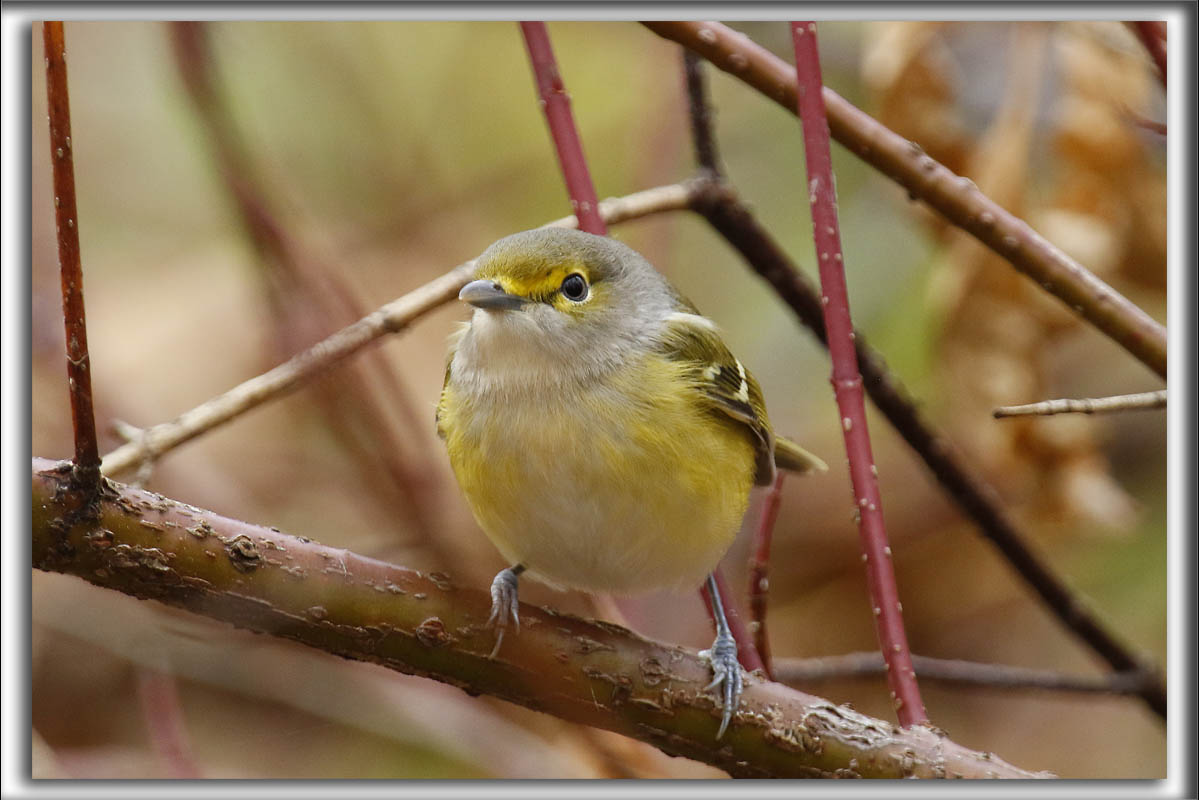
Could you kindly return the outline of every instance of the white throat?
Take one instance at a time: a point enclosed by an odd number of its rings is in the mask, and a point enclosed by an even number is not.
[[[546,333],[526,312],[498,312],[477,309],[460,339],[452,364],[453,380],[468,391],[482,393],[525,394],[533,387],[584,383],[599,377],[617,364],[609,354],[606,358],[595,342],[586,342],[582,331]]]

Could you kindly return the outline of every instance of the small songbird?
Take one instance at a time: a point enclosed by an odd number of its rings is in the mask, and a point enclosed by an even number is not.
[[[706,580],[718,633],[711,649],[700,653],[710,661],[722,710],[721,737],[739,702],[742,680],[737,651],[710,573],[736,537],[752,485],[771,485],[777,467],[799,472],[824,471],[823,461],[773,433],[757,381],[725,345],[716,325],[705,317],[638,253],[616,240],[568,229],[543,228],[511,235],[494,243],[476,260],[475,279],[462,288],[458,298],[474,307],[472,318],[453,337],[436,421],[455,475],[481,528],[511,565],[493,580],[491,624],[498,627],[496,650],[510,621],[518,629],[517,578],[525,572],[553,586],[624,595],[661,588],[696,589]]]

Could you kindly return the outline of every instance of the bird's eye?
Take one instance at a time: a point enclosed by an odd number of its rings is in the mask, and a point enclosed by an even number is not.
[[[561,285],[561,291],[564,296],[570,300],[576,302],[580,302],[586,298],[588,294],[588,286],[586,280],[579,273],[574,273],[567,276],[563,281]]]

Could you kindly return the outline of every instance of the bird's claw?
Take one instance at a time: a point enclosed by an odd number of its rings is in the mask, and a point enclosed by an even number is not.
[[[488,626],[497,628],[497,635],[495,644],[488,658],[493,658],[497,655],[510,619],[515,632],[519,633],[520,622],[518,611],[518,573],[511,568],[506,568],[498,573],[493,580],[490,591],[492,602],[491,612],[487,622]]]
[[[716,738],[722,738],[738,706],[743,687],[742,671],[737,657],[737,644],[729,633],[719,634],[710,649],[702,651],[698,654],[710,662],[713,672],[713,680],[705,687],[705,691],[720,687],[718,695],[722,708],[722,719]]]

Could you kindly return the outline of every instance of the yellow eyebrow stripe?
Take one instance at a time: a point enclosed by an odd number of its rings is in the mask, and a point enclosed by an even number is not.
[[[587,270],[580,265],[572,264],[566,264],[549,268],[526,276],[498,275],[494,277],[511,293],[530,298],[545,297],[559,290],[563,281],[568,275],[576,273],[581,274],[587,282],[591,283]]]

